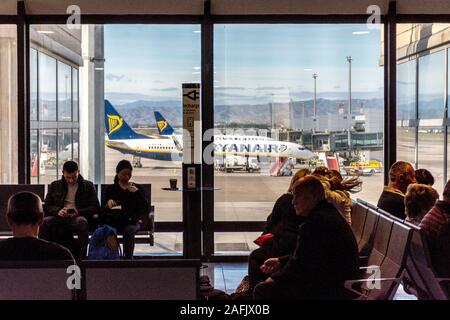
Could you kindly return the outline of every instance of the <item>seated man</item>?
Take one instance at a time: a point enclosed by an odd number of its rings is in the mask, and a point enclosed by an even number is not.
[[[295,183],[293,190],[293,202],[297,215],[305,217],[305,222],[300,226],[298,239],[294,255],[268,259],[261,268],[265,273],[272,273],[268,279],[255,287],[254,294],[255,299],[342,299],[346,298],[344,281],[358,278],[358,247],[350,226],[333,205],[327,202],[324,189],[321,182],[313,176],[308,176]]]
[[[78,236],[79,247],[78,256],[79,259],[84,259],[86,255],[89,237],[89,228],[88,221],[93,219],[93,215],[98,215],[100,210],[100,206],[95,188],[92,182],[83,179],[79,172],[77,163],[73,161],[66,161],[63,166],[63,177],[59,180],[52,182],[46,195],[44,209],[46,217],[39,236],[44,239],[50,240],[52,233],[50,228],[57,228],[63,226],[63,224],[70,225],[69,231],[75,232]],[[59,241],[56,239],[52,239],[54,242]],[[65,238],[68,235],[60,235]]]
[[[377,204],[378,207],[395,216],[403,220],[406,218],[404,200],[407,188],[411,183],[415,183],[415,172],[413,167],[410,163],[403,161],[396,161],[391,167],[389,171],[390,182],[389,182],[388,186],[385,186]]]
[[[74,260],[69,250],[57,244],[45,241],[37,238],[39,227],[42,225],[44,217],[41,200],[36,194],[29,192],[21,192],[12,196],[8,201],[7,216],[7,220],[12,229],[13,237],[5,240],[0,241],[0,261],[7,261],[57,260],[67,260],[74,261]]]
[[[433,267],[440,278],[441,277],[446,278],[450,277],[450,179],[444,188],[442,201],[438,200],[421,221],[420,226],[426,236],[432,262]],[[443,283],[447,291],[447,294],[450,294],[450,285],[447,281]]]

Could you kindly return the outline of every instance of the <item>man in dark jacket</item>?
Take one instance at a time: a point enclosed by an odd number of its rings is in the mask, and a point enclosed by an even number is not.
[[[389,174],[390,180],[388,186],[385,186],[377,204],[378,207],[395,216],[403,220],[406,218],[404,200],[406,191],[408,186],[413,183],[416,183],[415,176],[415,171],[413,167],[410,163],[403,161],[397,161],[390,167]]]
[[[439,277],[446,278],[450,278],[450,179],[444,189],[442,201],[438,200],[435,204],[425,216],[420,223],[420,227],[426,236],[433,267]],[[443,285],[449,295],[450,295],[450,284],[447,282],[443,282]]]
[[[300,226],[295,255],[268,259],[261,268],[264,272],[272,274],[266,281],[257,285],[254,291],[254,299],[345,299],[344,281],[352,279],[356,279],[358,275],[358,250],[356,241],[349,225],[333,205],[327,202],[325,198],[325,192],[321,183],[318,179],[312,176],[307,176],[296,183],[294,187],[294,197],[293,202],[297,215],[305,217],[305,222]]]
[[[89,235],[89,226],[88,221],[92,220],[94,216],[99,214],[100,206],[95,188],[92,182],[83,179],[79,172],[77,163],[73,161],[66,161],[63,166],[63,177],[59,180],[52,182],[46,195],[44,209],[46,217],[43,227],[41,228],[40,237],[49,240],[58,241],[58,239],[51,239],[53,234],[52,229],[65,225],[70,225],[71,228],[64,228],[68,232],[71,230],[78,235],[79,249],[79,254],[75,253],[81,259],[86,257]],[[62,235],[67,239],[70,235]]]

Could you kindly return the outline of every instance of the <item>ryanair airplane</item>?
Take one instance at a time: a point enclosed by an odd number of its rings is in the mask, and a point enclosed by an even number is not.
[[[161,160],[182,161],[183,141],[181,134],[177,134],[165,118],[159,112],[155,111],[155,117],[159,135],[145,135],[137,133],[132,129],[128,125],[125,121],[108,100],[105,100],[105,127],[108,137],[106,144],[109,147],[125,154],[157,160]],[[293,158],[301,160],[308,160],[316,157],[314,153],[300,145],[295,143],[280,141],[276,141],[270,138],[258,136],[232,135],[214,135],[214,154],[220,156],[225,156],[230,155],[235,156],[250,157]]]

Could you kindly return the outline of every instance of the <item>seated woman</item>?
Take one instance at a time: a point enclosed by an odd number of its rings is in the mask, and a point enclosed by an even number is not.
[[[313,175],[321,181],[325,191],[326,199],[333,204],[351,226],[351,207],[352,203],[350,193],[355,193],[361,190],[362,181],[358,177],[354,177],[343,179],[340,173],[336,170],[329,170],[324,167],[319,167],[314,170]]]
[[[109,185],[106,189],[105,198],[106,203],[102,204],[105,214],[103,218],[103,222],[115,228],[118,232],[123,234],[123,239],[124,255],[126,259],[132,259],[134,250],[135,238],[135,234],[140,228],[139,218],[147,213],[149,204],[142,187],[136,183],[130,182],[133,168],[130,162],[126,160],[121,160],[116,167],[116,174],[113,185]]]
[[[405,202],[405,213],[407,217],[405,220],[418,226],[425,215],[434,205],[439,196],[438,192],[435,189],[428,185],[422,184],[410,184],[407,189],[404,202]]]
[[[287,192],[278,198],[271,213],[268,217],[266,227],[262,235],[273,234],[273,238],[263,243],[260,248],[254,250],[249,256],[249,263],[248,270],[250,291],[260,282],[266,279],[268,275],[262,272],[260,268],[267,259],[273,257],[277,257],[293,253],[296,246],[299,225],[302,223],[303,219],[297,215],[292,203],[293,198],[292,191],[293,185],[300,179],[311,173],[309,169],[301,169],[295,174],[291,180],[290,186]]]

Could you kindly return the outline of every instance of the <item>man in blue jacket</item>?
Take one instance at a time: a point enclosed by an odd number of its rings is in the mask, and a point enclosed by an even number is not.
[[[308,176],[295,183],[293,190],[293,204],[298,215],[306,218],[304,223],[300,226],[296,249],[294,255],[268,259],[261,268],[263,272],[272,274],[266,281],[256,286],[254,292],[254,299],[343,299],[347,297],[344,285],[344,281],[357,278],[359,269],[358,262],[359,257],[357,244],[351,229],[349,225],[336,208],[325,199],[325,192],[320,181],[313,176]]]

